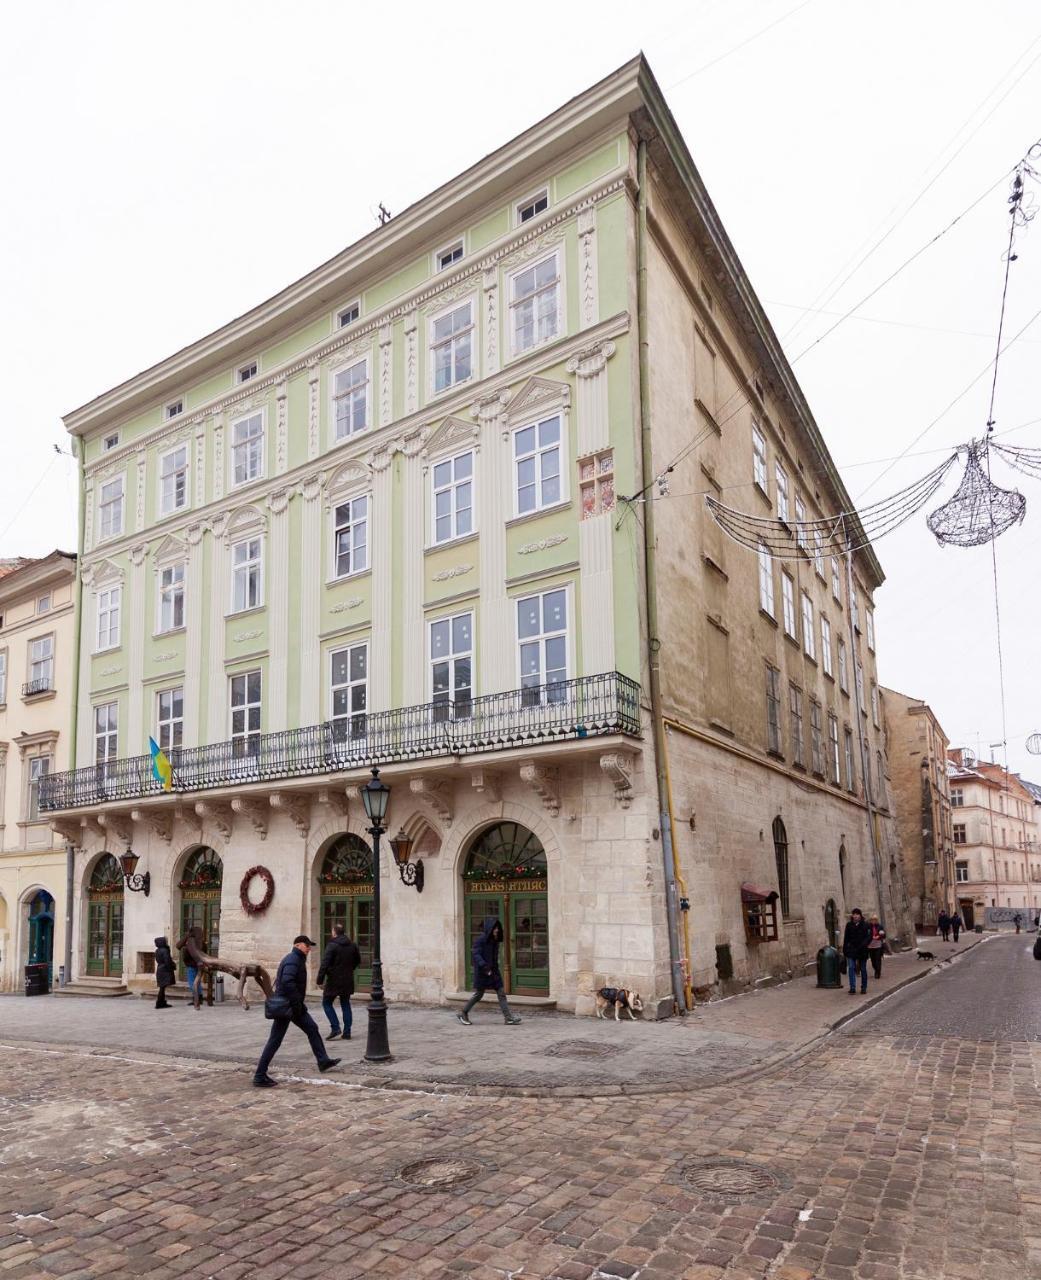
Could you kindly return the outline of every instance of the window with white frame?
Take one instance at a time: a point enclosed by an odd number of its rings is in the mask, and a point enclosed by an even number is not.
[[[7,699],[7,680],[8,668],[7,666],[8,654],[6,648],[0,652],[0,706],[6,705]]]
[[[807,551],[807,536],[805,528],[806,513],[805,506],[801,498],[796,493],[795,502],[796,538],[797,544],[802,550]]]
[[[184,508],[188,500],[188,478],[189,452],[187,444],[183,444],[163,455],[160,461],[160,506],[161,514],[165,515]]]
[[[440,544],[471,533],[473,529],[473,475],[474,455],[471,450],[451,458],[442,460],[433,466],[432,477],[433,543]]]
[[[42,692],[54,688],[54,636],[52,634],[31,639],[29,643],[29,675],[31,692]]]
[[[844,641],[840,638],[837,643],[838,655],[838,679],[840,687],[843,692],[848,693],[849,689],[848,684],[848,671],[846,649]]]
[[[175,630],[185,626],[185,564],[182,562],[161,568],[159,579],[159,610],[158,629],[160,633]]]
[[[469,717],[472,712],[473,684],[473,616],[470,611],[447,618],[439,619],[430,623],[429,635],[431,700],[433,705],[433,717],[436,722]]]
[[[254,755],[258,752],[261,727],[261,702],[262,672],[258,669],[234,675],[230,678],[230,705],[232,752],[234,756]]]
[[[758,424],[753,422],[752,429],[753,461],[753,481],[765,494],[768,490],[766,452],[766,440]]]
[[[780,463],[775,463],[776,503],[777,518],[788,524],[790,518],[789,503],[789,485],[787,473]]]
[[[430,345],[433,376],[433,388],[435,395],[469,379],[473,374],[473,304],[472,299],[432,319],[430,326]]]
[[[829,676],[833,675],[832,643],[830,622],[828,618],[822,614],[820,618],[821,636],[821,654],[824,673]]]
[[[775,668],[767,665],[766,670],[767,749],[770,753],[781,756],[780,693],[780,672]]]
[[[820,703],[811,698],[810,707],[811,768],[813,773],[823,777],[824,773],[822,708]]]
[[[872,717],[873,724],[878,728],[880,719],[879,697],[877,684],[871,680],[870,694]]]
[[[964,790],[959,787],[951,787],[951,807],[963,807],[964,803]]]
[[[368,424],[368,363],[365,358],[335,373],[333,381],[334,430],[337,441],[367,429]]]
[[[868,648],[873,652],[875,649],[875,635],[873,610],[865,608],[865,615],[866,637]]]
[[[787,635],[797,639],[797,629],[794,596],[794,581],[787,571],[782,571],[782,597],[784,630]]]
[[[816,647],[814,614],[812,600],[806,592],[801,592],[801,605],[803,636],[803,646],[805,654],[812,659],[816,659]]]
[[[116,760],[118,748],[118,702],[111,702],[94,707],[95,761],[97,765],[105,765]]]
[[[759,570],[759,582],[760,608],[772,617],[774,616],[774,583],[772,567],[772,558],[766,548],[761,545],[757,554]]]
[[[27,820],[32,823],[40,820],[39,794],[41,780],[51,773],[53,758],[49,753],[29,758],[28,764],[28,775]]]
[[[825,576],[824,555],[824,535],[822,530],[818,529],[813,529],[813,555],[815,570],[819,577],[824,580]]]
[[[101,538],[107,538],[117,536],[123,532],[124,516],[124,477],[120,474],[103,483],[100,488],[100,518]]]
[[[855,676],[858,700],[862,714],[866,717],[868,713],[865,697],[864,681],[863,674],[863,668],[854,654],[855,670]]]
[[[789,699],[791,730],[792,758],[794,764],[800,767],[805,767],[805,746],[802,701],[802,691],[792,682],[789,686]]]
[[[106,436],[103,441],[103,451],[106,452],[118,447],[120,441],[119,432]]]
[[[169,420],[181,415],[184,410],[184,403],[183,398],[179,398],[165,405],[164,412],[164,419]]]
[[[548,190],[544,189],[534,195],[525,199],[516,206],[516,217],[518,226],[533,219],[540,213],[545,211],[548,207]]]
[[[117,585],[106,589],[100,590],[96,593],[96,609],[97,627],[96,644],[97,650],[101,651],[117,647],[120,643],[121,607],[121,587]]]
[[[969,881],[969,865],[967,860],[965,861],[955,861],[955,874],[956,882],[965,883]]]
[[[831,586],[834,599],[841,604],[842,596],[840,566],[839,558],[833,554],[831,557]]]
[[[158,744],[164,752],[179,749],[183,741],[183,688],[179,686],[170,689],[160,690],[157,694],[157,722]]]
[[[336,316],[337,328],[341,328],[346,327],[359,319],[360,313],[360,304],[356,300],[338,311]]]
[[[512,349],[515,353],[530,349],[557,336],[561,326],[560,278],[558,256],[554,254],[517,272],[511,277],[509,302],[511,321]]]
[[[541,702],[559,702],[564,700],[568,675],[567,593],[562,588],[517,600],[517,627],[522,706],[537,705]]]
[[[849,603],[851,620],[853,627],[859,631],[860,623],[856,589],[851,590]]]
[[[556,415],[515,431],[513,437],[515,476],[515,512],[519,515],[549,507],[561,501],[564,495],[562,469],[562,429],[560,416]]]
[[[460,239],[437,251],[435,255],[436,267],[438,272],[444,271],[463,258],[464,254],[464,242]]]
[[[334,541],[333,546],[334,576],[339,579],[364,570],[368,567],[367,527],[368,523],[368,497],[363,495],[336,505],[334,513]]]
[[[852,793],[856,793],[856,775],[853,745],[853,736],[850,728],[844,726],[844,753],[847,789]]]
[[[52,598],[49,592],[37,598],[36,607],[36,614],[41,615],[46,614],[50,612],[52,607]]]
[[[237,369],[237,382],[244,383],[256,377],[259,372],[257,360],[252,360]]]
[[[232,612],[235,613],[258,607],[262,600],[262,541],[260,537],[253,537],[234,544],[231,549],[232,557]]]
[[[233,484],[240,485],[258,479],[263,475],[264,467],[263,449],[264,445],[264,425],[262,413],[256,413],[234,423],[232,429],[232,448]]]
[[[829,712],[828,719],[829,749],[830,779],[833,784],[840,785],[840,755],[839,732],[837,717]]]
[[[365,736],[367,731],[367,670],[368,642],[361,642],[331,652],[331,674],[330,693],[333,734],[335,741],[344,741]]]

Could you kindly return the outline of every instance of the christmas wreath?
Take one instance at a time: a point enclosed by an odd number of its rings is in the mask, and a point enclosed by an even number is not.
[[[248,870],[244,876],[240,886],[240,903],[244,912],[248,915],[253,916],[261,914],[267,910],[273,899],[275,888],[274,878],[269,870],[262,866],[254,866]],[[249,896],[249,889],[254,877],[259,877],[264,881],[265,889],[262,899],[256,903],[252,902]]]

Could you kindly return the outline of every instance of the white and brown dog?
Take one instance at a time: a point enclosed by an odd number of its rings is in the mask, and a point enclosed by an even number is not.
[[[619,1021],[621,1012],[626,1012],[631,1020],[635,1020],[635,1013],[643,1013],[643,1003],[640,994],[625,988],[603,987],[596,992],[596,1003],[597,1017],[602,1019],[606,1017],[606,1011],[613,1006],[614,1014],[614,1020]]]

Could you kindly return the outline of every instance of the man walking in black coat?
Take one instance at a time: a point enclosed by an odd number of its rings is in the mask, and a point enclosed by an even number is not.
[[[360,963],[360,952],[355,942],[347,936],[343,923],[335,923],[332,928],[332,937],[325,951],[317,977],[318,984],[323,985],[323,1010],[330,1021],[330,1033],[325,1039],[330,1040],[340,1037],[340,1025],[336,1015],[335,1000],[339,998],[343,1021],[342,1039],[351,1039],[352,1013],[350,999],[354,992],[354,974]]]
[[[298,935],[294,940],[293,948],[278,966],[274,991],[275,997],[283,997],[290,1011],[288,1015],[273,1018],[269,1038],[258,1062],[253,1081],[255,1087],[272,1087],[278,1083],[267,1074],[270,1063],[281,1045],[291,1023],[299,1027],[307,1036],[320,1071],[325,1072],[338,1065],[340,1060],[330,1058],[326,1053],[319,1029],[305,1007],[307,980],[307,956],[316,944],[306,935]]]
[[[867,965],[871,930],[858,907],[851,911],[851,918],[845,927],[843,942],[843,953],[847,967],[850,994],[856,994],[856,981],[858,969],[861,977],[861,994],[866,993],[868,980]]]
[[[155,971],[158,990],[158,994],[155,1005],[155,1009],[163,1009],[173,1007],[166,1001],[166,989],[175,984],[175,968],[167,937],[155,937]]]
[[[955,910],[950,917],[949,923],[953,934],[953,939],[956,944],[959,939],[959,935],[963,925],[959,912]]]
[[[468,1014],[482,998],[486,990],[494,990],[506,1025],[518,1025],[522,1020],[511,1011],[505,996],[503,980],[498,961],[499,948],[503,935],[501,922],[497,918],[489,917],[484,920],[481,931],[473,943],[472,952],[473,974],[475,992],[456,1019],[466,1026],[472,1025]]]

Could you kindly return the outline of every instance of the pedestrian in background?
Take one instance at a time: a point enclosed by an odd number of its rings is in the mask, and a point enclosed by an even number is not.
[[[293,948],[279,964],[274,987],[274,995],[265,1001],[265,1012],[273,1020],[268,1040],[258,1062],[253,1081],[255,1087],[265,1088],[274,1086],[278,1083],[268,1075],[268,1067],[282,1043],[291,1023],[299,1027],[307,1037],[320,1071],[325,1072],[338,1064],[340,1060],[331,1058],[326,1053],[319,1028],[306,1010],[307,968],[306,961],[311,949],[317,945],[306,935],[299,935],[294,939]]]
[[[503,979],[499,966],[499,948],[503,935],[501,922],[497,918],[488,917],[483,922],[481,931],[473,943],[472,950],[473,977],[475,993],[457,1016],[457,1020],[468,1026],[472,1025],[468,1014],[482,998],[486,990],[494,990],[506,1025],[518,1025],[522,1020],[511,1011],[505,996]]]
[[[949,941],[950,919],[945,909],[942,909],[938,917],[937,927],[943,941]]]
[[[334,1002],[339,999],[343,1022],[342,1039],[351,1039],[352,1011],[350,1000],[354,992],[354,974],[360,963],[360,952],[355,942],[348,936],[342,923],[335,923],[332,928],[332,937],[326,948],[317,977],[318,984],[323,986],[322,1008],[330,1022],[330,1032],[326,1039],[331,1040],[340,1037],[341,1033]]]
[[[878,914],[872,914],[869,918],[868,925],[870,932],[870,939],[868,943],[868,953],[872,966],[875,979],[880,981],[882,969],[882,961],[886,945],[886,931],[881,927]]]
[[[154,938],[155,946],[155,971],[158,990],[158,994],[155,1005],[155,1009],[163,1009],[173,1007],[166,1001],[166,989],[175,984],[175,967],[167,938],[163,936]]]
[[[192,951],[203,952],[203,936],[201,927],[193,924],[176,944],[182,954],[189,994],[189,1007],[200,1008],[201,975],[195,961]],[[194,945],[189,947],[189,940]]]
[[[962,918],[956,909],[950,918],[950,926],[953,932],[953,941],[957,943],[962,925]]]
[[[843,953],[847,968],[850,994],[856,994],[856,980],[859,971],[861,982],[861,994],[866,993],[868,980],[867,959],[871,930],[859,908],[854,908],[844,930]]]

